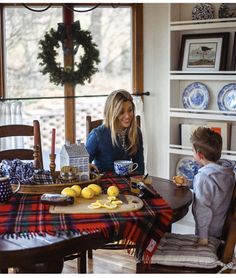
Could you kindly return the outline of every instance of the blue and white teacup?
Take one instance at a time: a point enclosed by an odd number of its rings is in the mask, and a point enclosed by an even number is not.
[[[138,168],[138,163],[134,163],[130,160],[116,160],[118,161],[114,161],[114,169],[116,174],[122,176],[128,175],[134,171]]]

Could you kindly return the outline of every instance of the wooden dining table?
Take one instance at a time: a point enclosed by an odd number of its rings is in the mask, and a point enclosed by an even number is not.
[[[26,274],[26,271],[33,272],[35,271],[30,267],[42,264],[43,265],[47,264],[47,272],[56,273],[62,271],[63,265],[63,258],[72,258],[76,256],[80,257],[78,268],[81,273],[86,273],[86,251],[90,249],[95,249],[103,247],[105,244],[120,240],[122,240],[122,234],[108,231],[106,237],[104,237],[104,233],[101,229],[97,229],[90,231],[85,229],[79,233],[63,233],[59,235],[47,233],[41,235],[38,233],[30,233],[20,237],[20,236],[17,237],[12,234],[5,236],[0,236],[0,271],[5,274],[10,267],[23,269]],[[152,186],[172,210],[173,213],[171,222],[173,223],[184,217],[187,213],[192,200],[192,191],[188,188],[178,188],[172,181],[165,179],[156,177],[152,177]],[[136,217],[134,213],[130,213],[129,218]],[[0,213],[0,221],[5,221],[2,217],[3,214]],[[171,224],[168,229],[166,226],[166,231],[171,229]],[[11,219],[12,223],[14,223],[15,219]],[[157,214],[152,216],[157,218]],[[35,272],[40,271],[36,268]]]

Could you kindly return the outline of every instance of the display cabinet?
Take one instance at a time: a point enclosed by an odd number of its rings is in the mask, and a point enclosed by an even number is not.
[[[174,4],[170,4],[170,61],[169,84],[169,177],[172,178],[176,173],[176,167],[181,158],[187,156],[192,157],[192,152],[190,144],[187,144],[189,138],[184,138],[189,135],[182,128],[192,124],[197,126],[204,125],[208,126],[213,125],[225,126],[226,130],[223,130],[223,135],[224,145],[222,153],[222,158],[224,158],[236,161],[236,149],[234,139],[236,140],[236,73],[232,68],[233,51],[236,28],[236,18],[217,18],[217,11],[220,4],[214,4],[215,14],[215,19],[196,20],[192,20],[192,10],[195,4]],[[226,66],[224,70],[198,69],[193,69],[185,71],[179,68],[179,64],[181,43],[182,36],[188,34],[210,34],[228,33],[229,38],[227,48],[227,55],[225,63]],[[199,109],[188,107],[184,107],[183,102],[183,94],[188,86],[195,82],[199,82],[203,84],[207,87],[209,94],[209,98],[206,109]],[[232,94],[235,99],[235,106],[229,111],[223,111],[219,109],[219,94],[222,90],[224,86],[228,86],[235,83],[235,92],[232,91]]]

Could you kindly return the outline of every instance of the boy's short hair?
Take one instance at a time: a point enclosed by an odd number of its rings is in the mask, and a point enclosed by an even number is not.
[[[200,152],[204,155],[207,160],[215,162],[220,159],[221,155],[222,147],[222,138],[220,134],[214,131],[209,128],[203,127],[198,127],[193,133],[190,138],[190,140],[195,150],[196,151]]]

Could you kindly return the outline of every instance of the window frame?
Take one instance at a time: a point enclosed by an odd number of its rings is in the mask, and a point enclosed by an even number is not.
[[[132,9],[132,67],[132,83],[133,93],[141,94],[143,91],[143,3],[137,3],[133,4],[126,3],[121,6],[130,6]],[[1,21],[0,30],[0,95],[1,99],[5,99],[5,84],[4,59],[4,35],[4,22],[3,11],[4,7],[15,6],[22,6],[22,4],[0,4],[0,23]],[[75,142],[75,114],[75,99],[65,99],[64,105],[65,113],[65,139],[73,143]],[[76,93],[69,87],[64,86],[64,96],[72,96]],[[56,4],[56,6],[61,6],[63,11],[62,18],[65,18],[65,13],[62,4]],[[27,3],[27,6],[38,6],[39,4],[34,3]],[[48,6],[49,3],[40,4],[42,6]],[[103,7],[109,4],[102,4]],[[71,19],[73,21],[73,14]],[[86,5],[92,5],[87,3]]]

